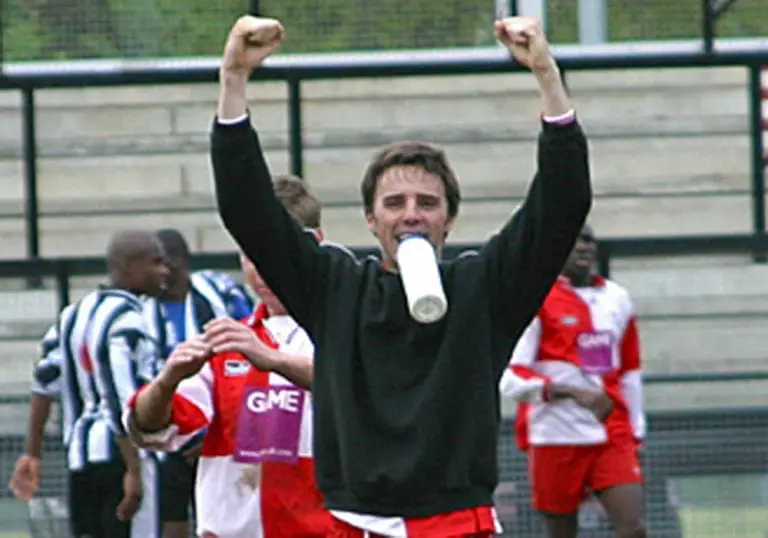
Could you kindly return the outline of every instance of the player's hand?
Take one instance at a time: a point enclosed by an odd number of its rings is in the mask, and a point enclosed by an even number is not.
[[[604,422],[613,410],[613,401],[603,392],[581,389],[566,385],[558,384],[553,384],[549,389],[549,399],[553,401],[570,399],[580,406],[591,411],[600,422]]]
[[[123,489],[124,495],[122,500],[116,510],[116,515],[119,521],[128,521],[133,518],[140,508],[143,496],[143,487],[140,472],[132,471],[128,471],[124,474],[123,481]]]
[[[278,360],[274,349],[269,347],[262,342],[251,328],[242,323],[230,318],[217,318],[206,324],[204,335],[207,342],[212,348],[214,353],[231,352],[237,352],[243,354],[253,366],[261,370],[270,371],[277,367]]]
[[[550,52],[548,43],[540,19],[533,17],[508,17],[495,22],[495,34],[497,39],[509,49],[516,61],[532,70],[534,73],[548,71],[556,67],[555,61]]]
[[[232,27],[225,45],[221,68],[224,72],[249,75],[253,69],[261,64],[282,42],[284,35],[284,30],[280,22],[274,19],[257,17],[246,15],[239,18]]]
[[[609,396],[602,392],[574,389],[573,394],[573,399],[577,404],[593,413],[600,422],[605,422],[613,409],[613,402]]]
[[[17,460],[10,482],[9,488],[16,498],[22,501],[29,502],[39,490],[41,479],[40,462],[39,458],[25,454]]]
[[[177,345],[167,359],[159,377],[164,381],[170,384],[176,385],[184,379],[188,378],[198,373],[204,365],[212,356],[212,349],[201,336],[197,336]]]

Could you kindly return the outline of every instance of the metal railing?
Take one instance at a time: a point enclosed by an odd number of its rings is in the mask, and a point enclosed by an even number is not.
[[[684,237],[611,238],[601,240],[598,247],[598,262],[601,274],[610,277],[612,261],[617,258],[665,256],[726,255],[748,255],[756,259],[766,259],[768,255],[768,233],[733,235],[715,235]],[[59,310],[71,302],[72,277],[106,275],[106,263],[102,256],[35,259],[0,260],[0,277],[10,279],[23,279],[41,282],[45,279],[53,281]],[[193,269],[209,269],[231,271],[239,271],[239,260],[235,253],[192,254],[190,263]],[[446,246],[443,253],[446,259],[451,259],[464,251],[480,248],[480,243],[454,243]],[[379,255],[376,247],[357,247],[352,250],[359,256]]]

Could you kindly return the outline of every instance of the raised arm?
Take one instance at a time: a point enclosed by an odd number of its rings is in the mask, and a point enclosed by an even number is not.
[[[317,310],[318,288],[323,281],[325,255],[313,235],[302,230],[274,195],[272,180],[256,131],[252,128],[247,111],[246,86],[251,73],[282,41],[283,27],[275,20],[246,16],[240,18],[232,28],[225,49],[220,72],[220,93],[216,120],[211,134],[211,156],[219,214],[225,227],[242,250],[255,265],[267,284],[299,323],[311,330],[311,311]]]
[[[537,19],[515,18],[497,23],[497,35],[519,62],[529,67],[536,78],[542,100],[542,129],[538,140],[537,171],[525,201],[499,233],[490,240],[482,252],[494,291],[496,320],[504,327],[513,328],[525,327],[533,317],[553,284],[573,246],[590,209],[592,197],[586,139],[577,121],[563,85],[559,70],[549,51],[540,23]]]
[[[132,396],[123,412],[123,425],[128,430],[131,440],[139,446],[167,451],[175,451],[183,448],[211,423],[214,413],[213,397],[214,377],[213,370],[208,362],[210,355],[208,348],[198,337],[178,345],[170,355],[159,375]]]
[[[256,331],[247,325],[229,318],[212,319],[206,326],[204,335],[206,342],[210,344],[214,353],[223,353],[234,352],[242,354],[253,366],[263,371],[275,372],[301,388],[311,389],[313,380],[314,350],[310,340],[306,338],[299,338],[300,345],[293,347],[290,352],[268,346],[258,337]]]

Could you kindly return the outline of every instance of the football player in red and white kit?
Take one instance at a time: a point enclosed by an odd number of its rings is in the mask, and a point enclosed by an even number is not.
[[[312,404],[309,390],[312,380],[314,347],[307,333],[289,316],[281,303],[264,283],[253,264],[241,255],[244,280],[261,299],[256,311],[242,322],[227,318],[213,320],[206,325],[204,334],[178,345],[169,357],[161,373],[132,399],[123,418],[134,441],[141,446],[172,450],[203,429],[208,428],[198,463],[196,490],[197,534],[200,538],[319,538],[327,536],[332,521],[315,483],[312,450]],[[303,224],[313,224],[304,215],[320,209],[299,179],[281,178],[274,187],[288,210]],[[321,239],[319,229],[309,232]]]
[[[592,492],[602,504],[618,537],[645,537],[643,486],[644,479],[638,456],[638,447],[645,434],[639,342],[635,312],[628,292],[617,283],[599,276],[596,271],[596,242],[591,227],[585,226],[558,280],[552,288],[540,310],[519,341],[500,384],[501,393],[519,402],[516,424],[518,446],[528,452],[534,508],[543,515],[550,538],[577,537],[579,506]]]

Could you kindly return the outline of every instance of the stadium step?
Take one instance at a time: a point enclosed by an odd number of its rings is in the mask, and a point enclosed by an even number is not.
[[[145,136],[142,143],[111,139],[69,140],[66,148],[59,142],[42,145],[39,163],[39,198],[43,207],[50,205],[143,201],[150,207],[154,197],[211,195],[212,185],[206,135],[198,134],[188,139],[180,140],[159,136]],[[646,132],[621,136],[606,133],[601,135],[596,127],[588,123],[595,192],[598,197],[720,194],[749,192],[749,142],[736,117],[718,131],[703,119],[687,133],[666,133],[656,121]],[[369,159],[380,145],[398,139],[424,139],[440,142],[457,171],[465,196],[522,196],[534,171],[535,132],[518,132],[505,125],[478,126],[450,132],[439,126],[417,130],[404,128],[376,133],[361,128],[337,134],[308,135],[305,153],[305,177],[326,202],[357,201],[359,184]],[[23,187],[23,170],[19,159],[0,159],[0,200],[19,214]],[[288,167],[287,139],[282,137],[266,140],[267,157],[274,172],[285,172]]]
[[[232,248],[212,209],[208,135],[217,90],[212,84],[153,87],[42,90],[37,95],[39,132],[39,189],[43,256],[100,253],[111,231],[126,226],[176,225],[191,235],[196,248],[219,250]],[[601,235],[628,235],[744,232],[749,231],[749,152],[745,71],[737,68],[652,70],[568,73],[568,81],[590,140],[596,200],[593,221]],[[531,77],[519,74],[389,79],[385,85],[376,80],[315,81],[304,84],[305,176],[328,206],[326,220],[329,237],[354,245],[370,244],[357,208],[360,177],[374,149],[385,142],[405,138],[434,140],[444,146],[461,179],[465,203],[455,237],[460,240],[480,241],[500,225],[527,188],[533,169],[538,104]],[[23,171],[20,155],[20,100],[15,92],[0,92],[0,246],[6,258],[24,256],[22,209]],[[251,85],[252,114],[263,133],[263,142],[275,173],[288,169],[286,87],[280,82]]]
[[[195,251],[231,251],[236,247],[221,224],[212,202],[199,205],[188,204],[181,198],[166,198],[159,199],[168,204],[165,210],[126,209],[126,203],[114,208],[89,211],[52,212],[50,216],[43,215],[40,221],[41,252],[43,256],[102,255],[110,236],[117,230],[137,227],[151,229],[172,226],[184,231]],[[636,196],[601,198],[595,201],[590,219],[598,234],[603,237],[624,236],[736,233],[747,233],[750,229],[750,200],[747,194],[729,194],[720,196],[708,195],[682,197],[674,195],[652,197]],[[464,200],[451,240],[458,242],[472,242],[483,241],[500,228],[512,213],[521,200],[498,198],[492,199]],[[371,246],[373,240],[365,226],[359,201],[346,203],[328,204],[323,213],[324,226],[329,239],[352,246]],[[0,219],[0,248],[5,258],[17,258],[25,256],[24,221],[19,216]]]

